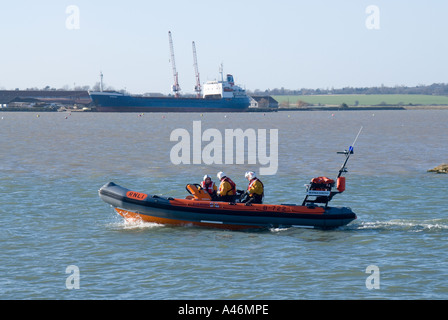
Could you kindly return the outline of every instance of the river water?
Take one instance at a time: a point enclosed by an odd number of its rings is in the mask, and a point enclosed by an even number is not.
[[[179,114],[21,113],[0,113],[0,299],[273,299],[284,300],[307,299],[448,299],[448,176],[425,172],[448,160],[446,140],[448,133],[448,112],[444,110],[413,110],[409,111],[388,111],[294,112],[231,114]],[[211,129],[224,135],[226,129],[253,129],[259,135],[258,129],[278,130],[278,157],[270,143],[265,151],[278,166],[275,175],[260,176],[265,186],[265,203],[301,203],[305,194],[304,186],[311,178],[323,175],[334,178],[345,158],[335,152],[345,150],[352,143],[359,129],[363,127],[348,164],[346,192],[334,198],[332,205],[351,207],[359,217],[348,226],[329,231],[293,228],[268,230],[261,232],[237,232],[191,227],[173,227],[154,224],[127,223],[98,197],[98,189],[109,180],[136,191],[180,197],[186,197],[185,184],[199,182],[205,173],[215,176],[221,169],[235,181],[240,189],[245,189],[244,171],[268,166],[258,157],[255,164],[238,164],[223,160],[224,164],[173,164],[170,152],[178,142],[169,140],[174,129],[184,129],[193,135],[193,121],[199,121],[202,130]],[[199,148],[205,148],[209,142],[199,142]]]

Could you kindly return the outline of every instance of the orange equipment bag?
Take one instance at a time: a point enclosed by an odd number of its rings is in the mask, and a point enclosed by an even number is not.
[[[336,187],[337,189],[341,194],[344,190],[345,192],[346,181],[345,177],[341,176],[337,179],[337,183]]]

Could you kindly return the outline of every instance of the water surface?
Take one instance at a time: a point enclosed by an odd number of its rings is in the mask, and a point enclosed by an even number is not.
[[[448,161],[445,139],[448,133],[447,110],[416,110],[410,111],[295,112],[236,114],[154,114],[46,113],[2,113],[0,121],[0,225],[0,299],[343,299],[448,299],[447,261],[448,219],[447,175],[428,174],[426,170]],[[335,178],[344,158],[335,153],[349,147],[361,126],[364,126],[348,165],[346,193],[334,197],[333,205],[350,206],[359,217],[349,225],[332,231],[289,228],[257,232],[236,232],[189,227],[171,227],[152,224],[130,224],[125,222],[106,204],[99,199],[97,190],[109,180],[137,191],[181,197],[186,197],[185,184],[199,182],[205,173],[215,176],[222,169],[236,182],[238,188],[245,188],[244,172],[250,169],[258,170],[260,165],[235,164],[211,165],[172,165],[169,152],[176,142],[170,141],[170,133],[177,128],[184,128],[191,132],[193,121],[201,121],[202,129],[215,128],[224,133],[224,129],[279,129],[277,175],[261,177],[266,187],[265,203],[299,203],[304,199],[305,185],[311,178],[322,175]],[[380,271],[380,289],[366,289],[366,267],[376,265]],[[80,269],[80,289],[68,290],[66,269],[71,264]]]

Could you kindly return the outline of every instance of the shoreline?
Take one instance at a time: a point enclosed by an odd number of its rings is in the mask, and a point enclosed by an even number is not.
[[[297,107],[286,108],[284,107],[280,107],[277,109],[263,109],[253,108],[248,110],[242,111],[239,113],[256,112],[268,112],[301,111],[373,111],[371,110],[380,111],[385,111],[398,110],[402,111],[411,110],[448,110],[448,105],[421,105],[417,106],[351,106],[346,108],[342,108],[339,106],[319,106]],[[49,108],[19,108],[0,108],[0,112],[89,112],[100,113],[100,112],[93,110],[68,109],[61,111],[57,109]],[[145,112],[151,112],[150,110]],[[116,113],[122,113],[121,111]]]
[[[287,108],[283,107],[279,107],[278,111],[363,111],[380,110],[378,111],[385,110],[448,110],[448,105],[421,105],[417,106],[355,106],[350,106],[346,108],[343,108],[339,106],[317,106],[299,107]]]

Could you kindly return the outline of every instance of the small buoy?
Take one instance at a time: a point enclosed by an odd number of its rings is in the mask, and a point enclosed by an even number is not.
[[[334,113],[330,116],[334,117]]]
[[[41,116],[38,114],[35,116],[38,118]]]
[[[68,119],[67,115],[65,118],[66,119]]]
[[[165,119],[165,116],[162,116],[162,119]]]
[[[201,112],[200,116],[202,117],[203,115]]]

